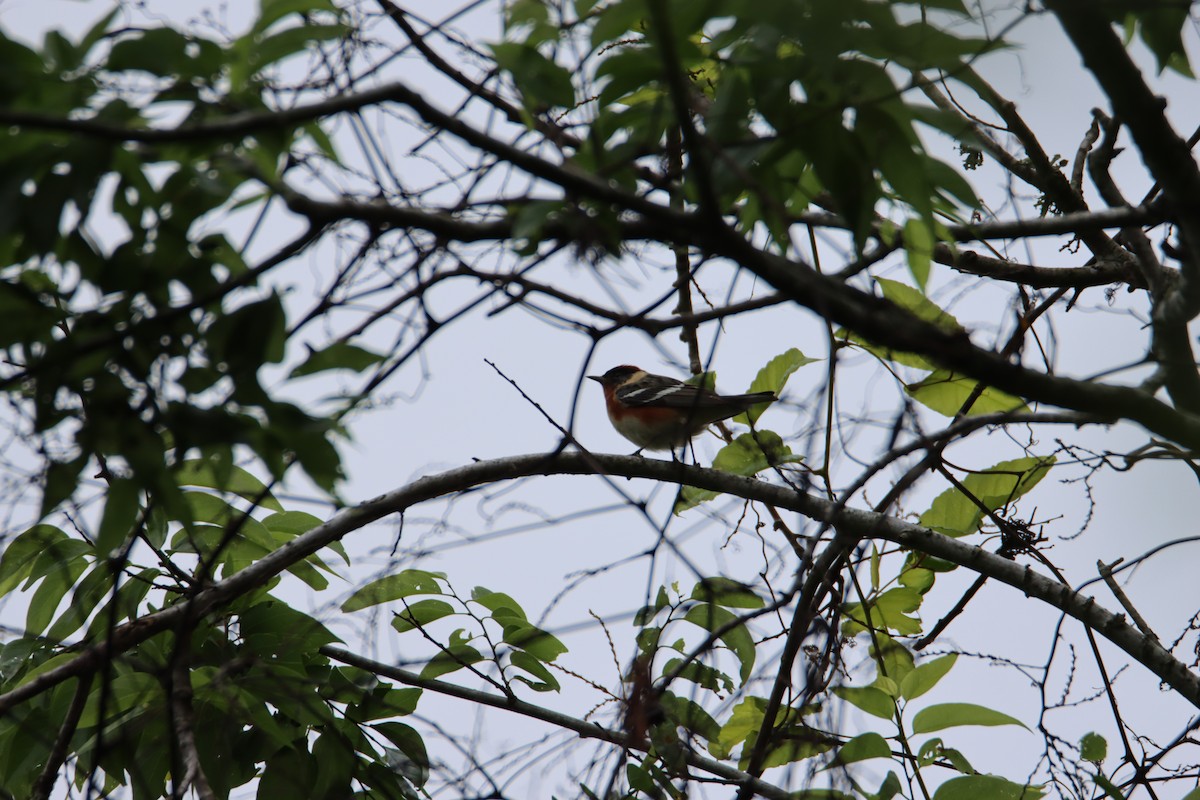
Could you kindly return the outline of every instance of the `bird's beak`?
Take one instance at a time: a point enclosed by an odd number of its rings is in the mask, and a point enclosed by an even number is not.
[[[588,375],[587,378],[591,380],[595,381],[599,383],[603,383],[603,378],[599,376]]]

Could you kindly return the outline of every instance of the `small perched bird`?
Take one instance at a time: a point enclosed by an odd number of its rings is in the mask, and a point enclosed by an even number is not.
[[[777,397],[770,392],[735,395],[720,395],[713,391],[668,377],[648,373],[636,366],[622,365],[611,369],[601,376],[586,376],[602,385],[608,415],[615,429],[642,450],[673,450],[688,443],[694,436],[713,423],[729,418],[758,404],[775,401]]]

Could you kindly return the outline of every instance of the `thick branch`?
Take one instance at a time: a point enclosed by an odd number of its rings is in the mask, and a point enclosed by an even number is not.
[[[883,298],[875,297],[799,267],[792,261],[760,250],[734,236],[712,249],[750,269],[794,301],[878,343],[896,350],[922,353],[947,368],[957,371],[1013,394],[1065,408],[1114,419],[1128,419],[1177,442],[1200,449],[1200,418],[1177,410],[1139,389],[1058,377],[1023,367],[999,353],[974,346],[965,333],[946,330],[919,319]]]
[[[942,109],[958,115],[979,139],[980,143],[1011,173],[1041,190],[1062,212],[1087,212],[1087,206],[1081,193],[1073,189],[1070,182],[1051,161],[1033,132],[1018,112],[1014,103],[1001,95],[973,70],[968,69],[958,77],[977,93],[979,97],[1001,116],[1010,132],[1020,141],[1028,157],[1028,162],[1019,161],[992,139],[975,120],[970,119],[944,96],[936,86],[925,80],[922,89]],[[1113,257],[1121,250],[1103,231],[1083,231],[1081,237],[1096,256]]]
[[[1129,130],[1147,167],[1160,186],[1177,219],[1185,251],[1182,308],[1177,312],[1190,320],[1200,309],[1200,170],[1193,159],[1188,143],[1175,132],[1164,114],[1166,101],[1152,92],[1109,21],[1092,0],[1047,0],[1046,5],[1058,18],[1061,25],[1108,97],[1121,121]]]
[[[1062,378],[1027,369],[994,352],[973,345],[964,333],[948,331],[921,319],[887,300],[866,293],[815,272],[805,264],[762,251],[735,232],[707,224],[702,217],[672,210],[606,185],[599,189],[598,182],[521,152],[519,166],[536,165],[536,176],[554,181],[569,173],[571,180],[562,187],[614,202],[644,215],[642,222],[657,240],[694,244],[715,256],[728,258],[751,270],[795,302],[892,349],[925,354],[941,365],[1016,395],[1065,408],[1110,418],[1127,418],[1175,442],[1200,450],[1200,418],[1181,412],[1138,389]],[[516,149],[471,129],[468,142],[489,149],[507,159]],[[293,197],[287,199],[292,208],[314,211],[324,206],[333,216],[343,205]],[[452,123],[457,130],[467,127],[460,121],[432,111],[431,124]],[[388,205],[370,204],[382,216],[393,213]],[[403,211],[412,220],[426,215],[413,208]],[[438,219],[455,227],[471,224],[442,217]],[[423,115],[432,108],[423,101],[418,111]]]
[[[0,125],[17,126],[35,130],[57,131],[117,142],[165,143],[241,137],[264,130],[277,130],[339,113],[358,110],[392,100],[400,84],[393,83],[360,92],[341,94],[322,101],[269,111],[243,112],[198,124],[188,124],[167,128],[138,128],[101,122],[91,119],[81,119],[18,109],[0,107]]]
[[[87,702],[93,681],[90,673],[81,676],[74,695],[61,724],[53,746],[37,779],[31,790],[30,800],[48,800],[52,795],[53,790],[59,778],[59,772],[67,757],[71,740],[77,730],[79,721]]]
[[[512,237],[512,219],[472,219],[450,211],[392,204],[384,200],[359,200],[348,198],[325,200],[314,198],[282,184],[274,187],[292,211],[320,223],[355,220],[387,228],[417,228],[454,240],[468,242],[501,240]],[[949,225],[947,229],[955,241],[963,242],[1064,235],[1137,225],[1154,225],[1167,221],[1161,209],[1154,207],[1136,207],[1081,212],[1027,220],[1006,220],[966,225]],[[658,219],[631,218],[616,220],[617,229],[624,241],[661,241],[672,234]],[[848,230],[849,223],[836,214],[814,213],[792,219],[795,224]],[[542,230],[545,239],[572,242],[578,238],[569,218],[549,221]],[[692,227],[692,219],[684,212],[673,212],[678,215],[674,221]]]
[[[1127,624],[1124,619],[1095,604],[1095,600],[1025,566],[911,523],[878,513],[838,508],[835,502],[757,480],[675,462],[629,456],[563,452],[517,456],[480,462],[422,478],[403,487],[337,513],[329,521],[288,542],[255,563],[186,601],[115,628],[104,641],[84,649],[77,657],[43,673],[0,697],[0,717],[21,703],[186,620],[198,618],[263,585],[267,580],[353,531],[390,514],[402,512],[415,504],[504,480],[537,475],[593,475],[600,466],[607,474],[681,483],[727,493],[787,509],[829,524],[846,538],[881,538],[958,564],[1038,598],[1103,635],[1196,706],[1200,708],[1200,679],[1154,640]]]
[[[1182,244],[1181,279],[1176,291],[1155,300],[1154,316],[1156,339],[1154,348],[1167,373],[1167,387],[1175,404],[1193,411],[1200,410],[1200,378],[1186,325],[1200,310],[1200,171],[1192,156],[1189,144],[1174,131],[1165,115],[1165,100],[1152,92],[1109,22],[1094,4],[1077,0],[1048,0],[1047,7],[1051,9],[1111,101],[1119,119],[1128,128],[1149,171],[1158,182],[1176,220]]]
[[[1043,267],[1009,261],[980,254],[973,251],[957,251],[944,243],[934,247],[933,258],[936,262],[950,267],[959,272],[1037,288],[1083,288],[1122,283],[1132,288],[1147,289],[1145,278],[1135,265],[1125,261],[1114,263],[1110,261],[1098,261],[1090,265],[1075,267]],[[1173,277],[1175,273],[1164,271],[1164,277]]]

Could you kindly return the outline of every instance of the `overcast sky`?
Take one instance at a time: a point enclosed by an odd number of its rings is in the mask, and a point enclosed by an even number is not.
[[[754,582],[765,568],[762,543],[747,530],[728,536],[741,509],[717,502],[717,525],[701,510],[667,521],[673,493],[637,480],[608,486],[587,478],[551,478],[489,489],[446,504],[428,504],[408,515],[396,558],[394,518],[355,533],[345,542],[357,560],[341,595],[288,586],[290,600],[326,613],[365,578],[400,565],[444,571],[463,596],[476,584],[516,596],[534,618],[554,602],[545,624],[572,649],[562,663],[609,685],[617,683],[605,636],[588,615],[609,618],[622,660],[632,652],[632,627],[624,615],[643,603],[663,580],[690,583],[696,578],[677,558],[637,558],[659,535],[625,499],[651,497],[649,512],[700,571]],[[635,331],[606,337],[589,360],[589,339],[516,307],[490,316],[491,303],[438,333],[422,354],[382,389],[389,402],[352,420],[352,440],[342,447],[349,477],[341,493],[352,503],[398,487],[418,476],[480,459],[553,449],[559,434],[484,361],[491,360],[564,425],[578,396],[574,432],[590,450],[625,453],[634,449],[608,426],[598,388],[577,380],[623,362],[682,377],[687,351],[672,332],[653,340]],[[1020,517],[1046,523],[1044,533],[1055,543],[1047,555],[1076,583],[1095,577],[1095,561],[1133,557],[1172,539],[1196,534],[1197,478],[1180,463],[1142,463],[1128,473],[1103,472],[1091,484],[1094,515],[1080,537],[1089,504],[1077,468],[1056,469],[1020,507]],[[1048,152],[1072,157],[1102,96],[1051,18],[1031,18],[1010,31],[1013,49],[986,57],[979,67],[1001,93],[1013,98]],[[1085,375],[1144,356],[1144,297],[1092,288],[1044,334],[1062,374]],[[724,391],[744,391],[765,361],[792,346],[822,359],[828,354],[823,325],[806,311],[777,307],[703,329],[701,342]],[[1042,663],[1049,653],[1057,616],[1009,587],[989,584],[934,648]],[[865,356],[851,356],[838,381],[837,482],[847,485],[887,439],[886,427],[850,428],[858,419],[890,420],[900,407],[895,383]],[[545,274],[606,304],[614,291],[634,308],[667,291],[674,276],[670,252],[649,248],[597,267],[562,257]],[[1147,561],[1125,589],[1165,642],[1175,639],[1197,606],[1195,544]],[[966,657],[929,702],[986,701],[1034,726],[1040,699],[1020,672]],[[1008,296],[936,265],[929,295],[979,331],[976,342],[993,342],[1011,330]],[[1016,728],[951,732],[976,767],[1020,781],[1042,748],[1039,737]],[[1162,741],[1182,728],[1191,713],[1184,702],[1135,667],[1119,678],[1127,720]],[[111,7],[109,3],[59,0],[0,0],[0,27],[36,40],[50,26],[79,32]],[[784,402],[764,415],[761,424],[791,438],[803,453],[809,428],[820,424],[824,361],[803,367],[790,381]],[[356,648],[385,660],[406,660],[422,649],[387,626],[388,614],[358,614],[352,626],[333,625]],[[288,290],[288,307],[298,314],[312,303],[339,251],[330,242],[305,254],[273,280]],[[1049,452],[1056,434],[1097,451],[1128,451],[1149,440],[1142,430],[1123,425],[1110,430],[1037,432]],[[955,464],[976,469],[1022,454],[1017,444],[995,433],[949,451]],[[526,720],[493,712],[478,735],[497,754],[545,732]],[[700,283],[715,301],[761,294],[768,289],[722,264],[710,264],[700,274]],[[1028,191],[1015,209],[997,172],[986,166],[970,179],[1002,218],[1033,214]],[[1194,85],[1168,75],[1161,82],[1172,118],[1185,137],[1197,123]],[[392,63],[388,77],[406,79],[445,109],[458,101],[414,59]],[[1050,266],[1083,264],[1086,253],[1059,252],[1066,239],[1049,239],[1008,251],[1013,258]],[[419,710],[446,728],[466,735],[473,723],[469,706],[426,695]],[[974,574],[943,575],[921,612],[927,628],[955,601]],[[562,697],[527,697],[580,717],[597,702],[597,694],[566,679]],[[458,30],[481,44],[499,37],[495,6],[489,3],[458,21]],[[1151,183],[1132,149],[1119,157],[1114,172],[1129,197],[1140,197]],[[1113,743],[1111,714],[1094,704],[1073,711],[1072,728],[1101,731]],[[395,126],[389,132],[393,153],[417,183],[427,162],[402,156],[418,133]],[[435,314],[454,309],[479,292],[463,283],[432,295]],[[902,513],[920,513],[945,486],[929,479],[903,501]],[[207,4],[175,1],[145,4],[174,20],[191,19]],[[338,388],[327,377],[287,390],[312,402]],[[1082,653],[1073,697],[1089,695],[1100,685]],[[280,214],[261,243],[263,253],[293,230],[295,222]],[[431,1],[404,5],[431,20],[447,14],[450,4]],[[247,7],[234,3],[217,12],[233,31],[245,23]],[[876,481],[854,505],[864,507],[885,493],[892,472]],[[957,149],[949,140],[928,138],[930,151],[953,164]],[[481,256],[480,266],[512,267],[514,255],[497,251]],[[706,436],[696,443],[703,462],[716,451],[718,440]],[[18,600],[0,608],[8,624],[24,615]],[[897,260],[878,273],[906,281],[906,268]],[[607,568],[559,597],[581,572]],[[838,266],[836,241],[821,255],[828,268]],[[352,139],[341,130],[343,155],[357,157]],[[1078,626],[1068,622],[1063,632],[1078,645]],[[1116,608],[1107,591],[1094,588],[1100,603]],[[393,342],[382,335],[366,345],[387,349]],[[546,796],[553,783],[529,790],[528,796]],[[616,710],[610,707],[597,718],[610,725]],[[1150,56],[1135,44],[1139,61],[1152,66]],[[935,414],[922,412],[929,428],[940,424]],[[998,12],[1024,4],[996,3]],[[292,493],[314,493],[299,483]],[[541,523],[581,515],[563,524]]]

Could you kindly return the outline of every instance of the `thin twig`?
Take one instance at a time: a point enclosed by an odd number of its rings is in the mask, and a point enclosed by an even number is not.
[[[1158,637],[1143,617],[1134,606],[1115,578],[1112,570],[1125,560],[1120,558],[1110,564],[1106,564],[1101,560],[1097,559],[1097,568],[1104,581],[1120,604],[1129,614],[1137,628],[1157,641]]]

